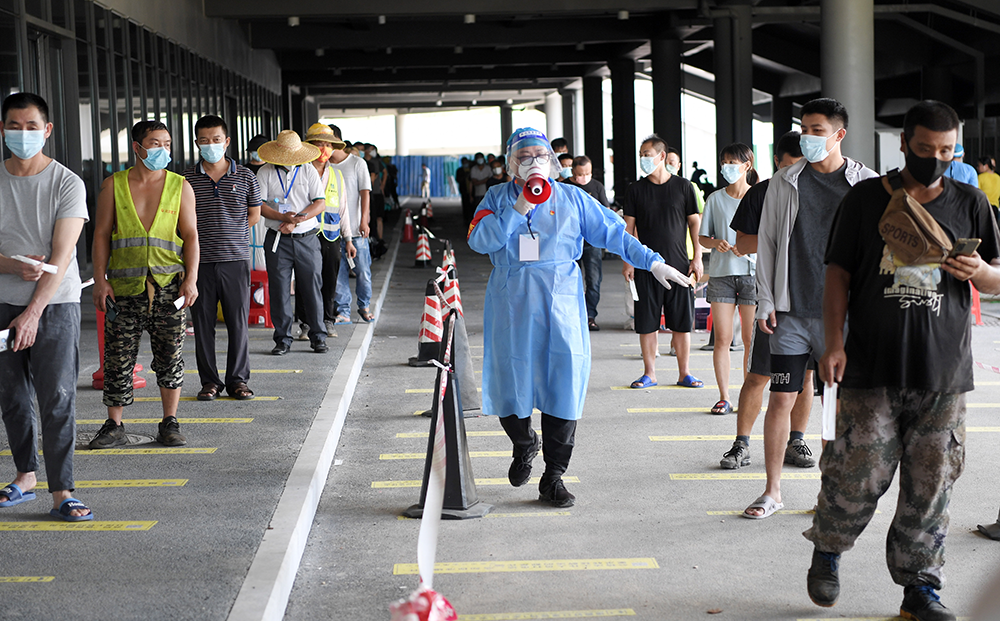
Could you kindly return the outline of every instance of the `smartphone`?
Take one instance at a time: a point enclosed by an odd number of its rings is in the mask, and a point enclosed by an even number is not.
[[[960,255],[971,256],[977,249],[981,242],[981,238],[961,238],[955,241],[952,251],[948,254],[949,258],[953,258]]]
[[[0,352],[6,351],[11,348],[14,340],[15,332],[14,328],[10,328],[0,331]]]
[[[107,296],[105,301],[106,303],[106,317],[108,321],[114,322],[116,319],[120,311],[120,309],[110,296]]]

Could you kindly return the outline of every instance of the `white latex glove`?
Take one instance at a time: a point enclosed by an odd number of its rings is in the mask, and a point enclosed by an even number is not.
[[[519,195],[514,205],[514,209],[522,215],[527,215],[536,205],[529,202],[525,196],[523,191]]]
[[[667,289],[671,289],[671,281],[686,288],[690,287],[690,279],[681,272],[671,266],[661,262],[654,262],[650,271],[659,282]]]

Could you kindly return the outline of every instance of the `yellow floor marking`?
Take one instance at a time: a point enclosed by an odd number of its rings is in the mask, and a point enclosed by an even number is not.
[[[422,484],[422,480],[400,480],[396,481],[374,481],[370,487],[379,489],[392,488],[419,488]],[[508,478],[478,478],[474,480],[477,486],[496,485],[510,485]],[[563,476],[562,481],[570,483],[579,483],[578,477],[574,476]],[[534,484],[540,482],[540,477],[531,477],[528,482]]]
[[[1000,385],[1000,381],[983,381],[975,380],[975,384],[978,386],[995,386]]]
[[[134,402],[160,402],[162,398],[158,397],[135,397]],[[276,401],[283,398],[278,396],[255,396],[253,401]],[[215,401],[235,401],[234,397],[224,396],[218,396]],[[197,401],[197,397],[193,396],[183,396],[178,400],[183,401]]]
[[[967,403],[966,406],[967,409],[972,408],[1000,408],[1000,403]]]
[[[515,513],[491,513],[483,517],[490,518],[522,518],[545,517],[564,517],[572,515],[569,511],[556,511],[552,512],[537,512]],[[397,520],[410,520],[416,518],[410,518],[403,516],[399,516]]]
[[[199,423],[220,423],[218,424],[229,423],[250,423],[255,419],[251,418],[178,418],[178,422],[186,424]],[[162,421],[162,418],[137,418],[135,419],[123,419],[122,423],[139,424],[156,424]],[[77,419],[76,424],[92,424],[99,425],[104,423],[106,419]]]
[[[404,393],[411,394],[429,394],[434,392],[434,388],[412,388],[410,389],[406,389]],[[482,388],[477,388],[477,392],[482,392]]]
[[[52,576],[0,576],[0,583],[21,583],[52,582],[55,578]]]
[[[218,449],[214,447],[212,448],[147,448],[125,449],[111,449],[85,450],[75,451],[75,456],[94,455],[149,455],[172,454],[210,454],[215,453]],[[12,452],[9,450],[0,451],[0,456],[11,456]],[[39,451],[40,456],[43,451]]]
[[[459,621],[524,621],[540,619],[602,618],[625,616],[636,616],[633,609],[607,609],[602,610],[553,611],[474,614],[458,614]]]
[[[647,388],[633,389],[629,385],[619,386],[611,386],[611,390],[634,390],[638,391],[643,390],[664,390],[669,389],[692,390],[693,388],[677,385],[673,383],[668,385],[660,384],[656,386],[646,387]],[[700,388],[718,388],[718,385],[712,385],[706,384]]]
[[[671,480],[766,480],[766,474],[762,472],[758,473],[695,473],[669,474]],[[818,480],[822,477],[820,473],[796,473],[782,472],[782,480]]]
[[[645,413],[668,412],[689,412],[693,413],[702,412],[707,412],[709,408],[696,409],[690,408],[627,408],[627,413]]]
[[[735,435],[695,435],[683,436],[679,435],[675,436],[649,436],[650,441],[658,442],[671,441],[731,441],[735,439]],[[806,434],[803,439],[816,440],[820,440],[820,434]],[[751,440],[763,440],[763,435],[759,434],[750,435]]]
[[[255,374],[299,374],[303,373],[303,369],[255,369],[251,372]],[[196,369],[189,369],[184,371],[185,374],[196,374],[200,372]],[[223,374],[227,371],[224,369],[218,369],[219,374]],[[156,372],[148,369],[146,374],[153,374]]]
[[[801,618],[795,621],[829,621],[834,618],[838,621],[902,621],[902,618],[897,616],[892,616],[890,617],[850,617],[852,618],[840,617],[814,618]],[[958,621],[968,621],[970,617],[957,617]]]
[[[1000,432],[1000,427],[967,427],[966,430],[968,432],[982,432],[995,433]]]
[[[435,564],[433,571],[437,574],[513,572],[556,571],[605,570],[628,569],[660,569],[654,558],[620,558],[618,559],[586,559],[564,560],[453,562],[440,562]],[[394,565],[393,575],[414,575],[418,573],[417,563],[400,563]]]
[[[0,531],[76,531],[80,530],[89,531],[149,531],[158,521],[111,521],[99,520],[83,522],[66,522],[54,521],[47,521],[0,522]]]
[[[390,453],[388,454],[380,454],[379,460],[402,460],[425,459],[427,453]],[[509,458],[512,455],[510,450],[504,451],[469,451],[470,457],[505,457]]]
[[[414,416],[418,416],[424,414],[422,413],[428,410],[416,410],[413,414]],[[533,414],[541,414],[541,411],[536,408],[533,408],[532,413]],[[481,392],[481,389],[479,389],[479,392]],[[500,435],[506,435],[501,433]]]
[[[473,437],[502,436],[506,437],[506,433],[502,430],[493,430],[489,431],[467,431],[466,436]],[[411,432],[409,433],[397,433],[396,438],[426,438],[429,436],[429,432]],[[541,429],[535,429],[536,433],[540,435],[541,433]]]
[[[189,479],[138,479],[134,480],[76,480],[74,485],[78,488],[123,488],[146,487],[180,487],[186,485]],[[47,489],[47,482],[38,481],[36,489]]]

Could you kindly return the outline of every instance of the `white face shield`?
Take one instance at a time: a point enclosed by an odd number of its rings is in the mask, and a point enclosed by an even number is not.
[[[542,132],[531,128],[523,128],[515,131],[508,141],[505,159],[508,173],[513,177],[523,181],[533,174],[539,174],[547,178],[559,178],[560,167],[557,157],[548,141]]]

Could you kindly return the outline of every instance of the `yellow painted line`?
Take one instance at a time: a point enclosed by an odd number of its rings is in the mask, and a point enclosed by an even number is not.
[[[395,488],[419,488],[422,484],[422,480],[399,480],[397,481],[376,481],[372,483],[371,487],[376,489]],[[509,485],[509,480],[506,478],[478,478],[474,480],[477,486],[496,485]],[[562,480],[569,483],[579,483],[578,477],[574,476],[565,477],[565,475]],[[539,483],[540,477],[531,477],[528,483]]]
[[[979,408],[1000,408],[1000,403],[967,403],[966,406],[967,409],[974,408],[978,409]]]
[[[435,574],[520,572],[553,571],[613,570],[620,569],[660,569],[654,558],[619,558],[617,559],[586,559],[564,560],[452,562],[435,563],[434,570]],[[418,567],[416,563],[400,563],[393,566],[393,575],[418,575]]]
[[[158,397],[135,397],[134,402],[160,402],[162,398]],[[278,396],[255,396],[253,401],[276,401],[283,398]],[[218,396],[215,401],[235,401],[234,397],[226,396]],[[191,396],[183,396],[178,400],[183,401],[197,401],[197,397]]]
[[[700,388],[693,388],[684,386],[680,386],[672,383],[668,385],[660,384],[656,386],[647,387],[647,388],[634,389],[627,385],[621,386],[610,386],[611,390],[632,390],[636,391],[647,390],[667,390],[671,389],[690,390],[697,390]],[[718,388],[718,386],[706,384],[700,389],[705,389]]]
[[[52,582],[55,578],[52,576],[0,576],[0,583],[35,583]]]
[[[405,391],[406,394],[428,394],[433,393],[435,389],[431,388],[413,388],[407,389]],[[482,388],[477,388],[477,392],[482,392]]]
[[[413,414],[414,416],[418,416],[423,414],[423,412],[428,410],[416,410]],[[533,408],[532,413],[533,414],[541,414],[541,411],[536,408]],[[500,435],[506,435],[502,433],[501,433]],[[481,392],[481,389],[479,389],[479,392]]]
[[[254,374],[299,374],[303,373],[303,369],[255,369],[251,372]],[[200,372],[196,369],[189,369],[184,371],[185,374],[196,374]],[[219,374],[223,374],[227,371],[224,369],[218,369]],[[151,370],[147,370],[147,374],[155,374],[155,371]]]
[[[491,430],[489,431],[467,431],[466,435],[470,437],[483,437],[502,436],[506,437],[506,433],[502,430]],[[397,433],[396,438],[426,438],[429,436],[429,432],[410,432],[408,433]],[[537,434],[541,434],[541,429],[535,429]]]
[[[766,474],[762,472],[760,473],[695,473],[669,474],[671,480],[766,480]],[[818,480],[822,477],[820,473],[796,473],[782,472],[782,480]]]
[[[980,432],[995,433],[1000,432],[1000,427],[967,427],[966,430],[968,432]]]
[[[829,621],[834,618],[838,621],[901,621],[902,617],[895,616],[887,617],[882,616],[878,617],[837,617],[815,618],[800,618],[795,621]],[[957,617],[958,621],[969,621],[971,617]]]
[[[735,436],[731,434],[729,435],[715,435],[663,436],[649,436],[650,440],[655,442],[674,441],[731,441],[735,440]],[[820,434],[805,434],[804,439],[816,440],[820,439]],[[759,434],[749,436],[753,440],[763,440],[763,435]]]
[[[83,522],[41,521],[7,522],[0,522],[0,531],[27,531],[31,532],[44,531],[133,531],[149,531],[158,521],[94,521]]]
[[[546,517],[566,517],[572,514],[568,511],[555,511],[553,512],[536,512],[514,513],[490,513],[483,517],[487,518],[523,518]],[[408,520],[415,519],[399,515],[398,520]]]
[[[205,423],[232,424],[241,424],[250,423],[255,419],[251,418],[178,418],[178,422],[186,424]],[[122,423],[139,424],[155,424],[161,422],[163,418],[137,418],[135,419],[123,419]],[[106,419],[77,419],[76,424],[93,424],[98,425],[104,423]]]
[[[183,487],[188,481],[188,479],[138,479],[134,480],[95,480],[75,481],[75,487],[80,488],[126,488],[149,487]],[[47,482],[39,482],[37,484],[36,489],[47,489]]]
[[[471,614],[458,614],[459,621],[525,621],[543,619],[603,618],[627,616],[635,616],[634,609],[624,609],[589,610],[561,611],[523,612],[501,613]]]
[[[211,454],[219,450],[215,447],[209,448],[168,448],[163,448],[110,449],[86,450],[75,451],[75,456],[96,455],[151,455],[174,454]],[[12,451],[9,449],[0,451],[0,456],[12,456]],[[44,453],[40,450],[37,454],[41,455]]]
[[[698,409],[688,408],[627,408],[627,413],[645,413],[668,412],[690,412],[694,413],[703,412],[708,412],[709,408],[702,408]]]
[[[976,380],[975,383],[978,386],[995,386],[1000,385],[1000,381],[982,381]]]
[[[403,460],[426,459],[426,453],[391,453],[387,454],[380,454],[379,460]],[[511,457],[511,450],[505,451],[469,451],[470,457]]]

